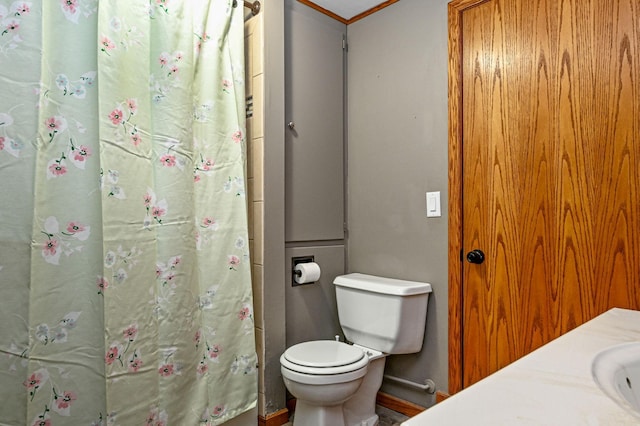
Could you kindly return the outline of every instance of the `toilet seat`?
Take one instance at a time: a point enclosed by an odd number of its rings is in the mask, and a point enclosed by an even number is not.
[[[352,346],[342,342],[329,340],[319,340],[300,343],[287,349],[281,357],[281,365],[285,368],[300,373],[312,375],[338,375],[353,372],[367,366],[369,358],[360,348]]]

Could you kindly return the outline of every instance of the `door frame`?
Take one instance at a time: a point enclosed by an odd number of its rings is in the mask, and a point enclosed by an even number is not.
[[[491,0],[453,0],[448,5],[448,160],[448,241],[448,308],[449,312],[448,329],[448,386],[449,394],[457,393],[463,389],[463,288],[462,274],[463,266],[462,260],[463,240],[463,192],[462,181],[463,167],[462,87],[462,30],[461,25],[463,12],[468,9]]]

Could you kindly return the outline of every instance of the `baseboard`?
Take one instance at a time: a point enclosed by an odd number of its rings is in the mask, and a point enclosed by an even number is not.
[[[376,398],[376,402],[377,404],[410,417],[412,417],[426,410],[426,408],[408,401],[403,400],[394,396],[382,392],[378,392]]]
[[[266,418],[262,416],[258,416],[258,426],[281,426],[285,424],[289,421],[289,410],[285,408],[275,412],[267,415]]]
[[[437,391],[436,394],[436,403],[439,403],[450,397],[452,395],[448,395],[450,394],[439,391]]]

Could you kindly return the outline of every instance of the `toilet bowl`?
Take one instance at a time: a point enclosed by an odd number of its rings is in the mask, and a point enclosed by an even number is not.
[[[286,387],[297,400],[293,424],[297,426],[376,426],[379,420],[375,412],[376,395],[382,383],[386,356],[390,354],[402,354],[419,352],[422,346],[426,320],[427,304],[431,286],[427,283],[400,280],[354,273],[338,277],[334,280],[339,321],[345,336],[352,344],[331,340],[318,340],[299,343],[286,350],[280,358],[282,375]]]
[[[323,340],[300,343],[287,349],[280,359],[282,375],[287,388],[292,395],[297,398],[294,422],[295,426],[314,426],[327,425],[344,426],[343,403],[352,398],[361,385],[366,374],[369,361],[367,354],[361,349],[338,341]]]

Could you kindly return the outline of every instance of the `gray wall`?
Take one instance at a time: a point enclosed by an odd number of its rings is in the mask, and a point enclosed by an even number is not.
[[[310,340],[322,340],[333,339],[336,334],[343,335],[338,320],[335,293],[333,282],[336,276],[344,274],[344,245],[290,247],[285,250],[287,260],[286,271],[292,270],[291,258],[301,256],[314,256],[315,262],[321,265],[321,277],[316,283],[296,286],[292,286],[292,274],[288,275],[285,287],[286,313],[287,317],[286,338],[287,346]]]
[[[279,358],[286,348],[285,330],[284,284],[286,279],[284,269],[285,260],[284,227],[284,180],[284,85],[284,4],[280,1],[267,1],[260,13],[264,13],[264,185],[264,268],[263,272],[264,288],[263,302],[265,359],[262,372],[265,388],[265,398],[264,407],[265,413],[272,413],[285,407],[285,387],[281,377]]]
[[[348,26],[348,155],[347,159],[348,175],[348,271],[428,282],[432,284],[433,292],[429,305],[426,335],[422,352],[414,355],[391,356],[387,363],[385,373],[420,382],[428,378],[434,379],[438,390],[447,391],[448,324],[447,231],[447,0],[403,0]],[[385,382],[382,390],[424,406],[433,404],[433,396]],[[441,191],[442,218],[426,218],[425,195],[426,191]]]

